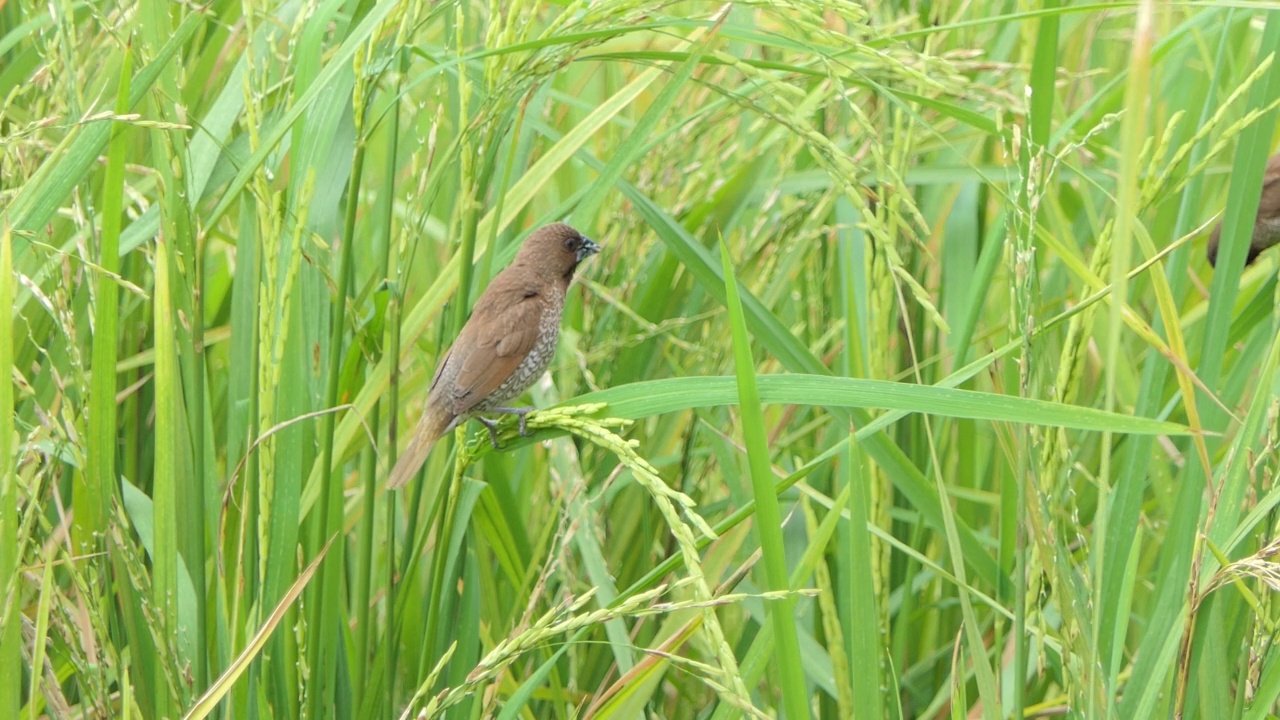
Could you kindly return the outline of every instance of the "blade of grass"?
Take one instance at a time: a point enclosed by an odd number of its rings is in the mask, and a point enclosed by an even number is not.
[[[722,242],[720,248],[727,304],[732,332],[737,391],[743,429],[743,441],[747,450],[757,519],[756,527],[765,561],[765,587],[772,592],[790,591],[781,514],[773,487],[767,440],[753,360],[736,280],[727,245]],[[794,597],[769,602],[766,607],[774,634],[777,651],[775,668],[779,679],[787,718],[793,720],[810,717],[808,698],[793,614]]]
[[[173,493],[173,524],[177,563],[194,571],[183,575],[194,583],[194,608],[178,606],[182,621],[176,616],[170,621],[174,629],[180,628],[179,656],[191,665],[190,673],[195,686],[202,689],[208,682],[206,645],[209,641],[206,609],[206,498],[215,496],[217,480],[206,475],[205,453],[205,395],[203,282],[204,278],[203,245],[197,241],[191,214],[187,134],[176,128],[154,131],[151,156],[161,188],[161,233],[173,258],[187,258],[174,263],[169,301],[172,315],[186,320],[174,326],[178,391],[174,397]],[[172,6],[163,0],[149,0],[140,5],[140,47],[146,56],[160,51],[173,31]],[[157,80],[150,104],[150,116],[177,126],[184,120],[170,99],[181,96],[178,76],[181,69],[176,63],[168,65]],[[194,616],[189,624],[185,620],[194,609]]]
[[[34,720],[44,715],[39,714],[39,703],[45,699],[40,690],[40,683],[45,665],[49,638],[49,625],[50,609],[54,593],[53,591],[54,563],[45,561],[42,574],[40,598],[37,608],[35,631],[30,690],[27,716],[28,720]],[[126,679],[125,684],[128,692],[132,690],[131,684]]]
[[[375,501],[381,479],[373,460],[376,456],[371,447],[364,468],[363,508],[359,533],[359,556],[356,568],[357,576],[353,603],[357,619],[352,678],[356,686],[358,706],[363,706],[364,693],[370,692],[370,671],[367,665],[370,658],[374,656],[377,636],[370,594],[376,566],[374,558],[376,514]],[[394,95],[390,100],[389,121],[385,127],[386,162],[382,179],[385,191],[380,195],[374,213],[379,219],[380,232],[376,241],[376,276],[387,282],[391,280],[392,217],[397,171],[395,160],[399,155],[401,109],[399,93],[408,67],[408,49],[397,49],[395,61],[398,71]],[[398,294],[384,288],[381,292],[387,299],[386,317],[394,320],[394,307],[398,307]],[[370,430],[374,437],[379,437],[381,419],[379,401],[374,404],[370,421]],[[373,349],[370,366],[380,365],[383,356],[381,344]],[[388,397],[389,415],[394,418],[396,405]],[[384,322],[383,333],[390,332],[390,322]]]
[[[875,554],[868,526],[871,516],[871,475],[861,446],[857,443],[854,429],[850,427],[848,448],[841,457],[846,469],[840,479],[842,489],[850,498],[848,526],[840,529],[840,546],[836,553],[840,569],[839,578],[844,590],[836,596],[844,600],[841,618],[846,638],[846,657],[862,659],[859,663],[849,662],[852,711],[855,718],[884,718],[881,659],[884,654],[881,616],[877,604]],[[863,376],[865,369],[865,293],[856,292],[858,285],[865,281],[865,259],[859,264],[855,237],[841,237],[839,249],[839,271],[841,294],[841,310],[845,321],[844,374],[849,377]]]
[[[348,188],[346,211],[334,298],[331,302],[331,318],[324,407],[337,407],[342,370],[341,361],[346,324],[345,312],[354,276],[355,222],[366,147],[364,140],[358,140]],[[334,465],[334,414],[328,412],[322,417],[319,438],[321,446],[319,465],[321,475],[320,510],[317,521],[325,536],[342,535],[345,530],[343,520],[343,478]],[[339,634],[327,633],[312,642],[308,648],[308,661],[312,671],[329,693],[312,691],[308,698],[311,716],[332,712],[332,690],[342,684],[338,676]],[[311,603],[309,621],[315,627],[336,627],[342,618],[341,574],[344,543],[337,548],[338,561],[333,569],[322,569],[317,587],[310,594]],[[354,94],[365,93],[364,84],[357,83]],[[356,132],[359,138],[363,130],[358,120]],[[357,104],[356,113],[361,115],[361,108]]]
[[[93,374],[91,392],[90,443],[86,456],[86,472],[78,473],[72,501],[76,520],[73,526],[73,543],[80,548],[95,547],[104,530],[103,509],[108,498],[118,495],[115,489],[116,409],[116,373],[107,369],[115,367],[117,359],[118,286],[114,279],[119,273],[118,247],[121,223],[124,188],[124,162],[129,137],[127,123],[113,122],[106,175],[103,186],[102,214],[102,231],[98,261],[101,271],[97,279],[93,349],[93,367],[104,370]],[[117,93],[116,114],[124,114],[130,93],[132,48],[126,47]]]
[[[0,581],[4,586],[4,600],[0,602],[0,715],[18,718],[22,700],[21,605],[21,577],[18,566],[20,545],[17,477],[13,443],[16,432],[14,409],[14,385],[7,379],[13,377],[13,314],[15,277],[13,272],[12,239],[8,225],[5,221],[0,228],[0,378],[5,378],[0,383]],[[40,664],[34,664],[32,693],[28,703],[35,705]],[[36,658],[41,656],[42,641],[38,635]]]
[[[161,238],[156,245],[154,306],[156,359],[155,368],[156,427],[155,432],[155,476],[152,490],[154,543],[152,559],[152,602],[159,615],[151,620],[163,629],[157,637],[174,637],[194,629],[181,629],[178,622],[178,572],[176,478],[177,409],[180,393],[170,291],[168,243]],[[155,705],[160,715],[176,716],[175,698],[171,698],[164,683],[157,683]],[[182,647],[183,643],[175,642],[175,647]]]
[[[1097,432],[1107,430],[1114,432],[1149,435],[1190,435],[1193,431],[1177,423],[1108,412],[1092,408],[1030,398],[1015,397],[987,392],[868,379],[798,374],[769,374],[759,376],[760,398],[766,404],[794,404],[820,406],[831,409],[858,408],[901,411],[968,419],[1050,426]],[[612,416],[635,419],[700,407],[734,404],[737,398],[733,378],[726,376],[705,376],[644,381],[585,394],[565,401],[565,406],[601,402],[608,404],[606,413]]]

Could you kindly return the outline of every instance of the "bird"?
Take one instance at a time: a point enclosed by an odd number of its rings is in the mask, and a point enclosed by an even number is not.
[[[1280,153],[1270,157],[1267,164],[1250,246],[1245,264],[1249,265],[1264,251],[1280,242]],[[1213,229],[1207,248],[1207,256],[1211,266],[1216,267],[1220,238],[1223,223],[1221,222]]]
[[[474,305],[472,313],[455,340],[439,362],[429,387],[427,402],[410,441],[392,469],[387,483],[390,490],[404,486],[418,471],[439,438],[469,418],[474,417],[487,427],[492,445],[497,449],[496,422],[480,417],[479,412],[518,414],[520,435],[526,435],[525,415],[534,408],[507,407],[543,374],[555,354],[565,297],[579,264],[601,250],[599,245],[565,223],[552,223],[536,230],[524,241],[512,263],[496,275]]]

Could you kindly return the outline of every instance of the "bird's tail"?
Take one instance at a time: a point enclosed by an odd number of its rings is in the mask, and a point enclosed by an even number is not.
[[[454,418],[451,414],[429,401],[409,443],[393,468],[388,481],[388,489],[395,489],[403,486],[417,473],[440,437],[447,431]]]

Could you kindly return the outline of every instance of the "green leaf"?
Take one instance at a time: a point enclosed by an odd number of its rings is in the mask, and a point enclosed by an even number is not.
[[[743,430],[743,441],[747,451],[757,519],[756,527],[765,561],[765,587],[772,592],[789,592],[791,588],[788,576],[786,553],[782,532],[782,516],[773,487],[768,444],[754,364],[736,279],[727,245],[720,243],[722,266],[726,280],[725,289],[732,333],[737,392]],[[794,597],[767,603],[766,610],[774,635],[777,652],[775,670],[780,681],[787,720],[809,718],[808,697],[793,613]]]
[[[938,386],[925,386],[879,380],[796,374],[772,374],[758,377],[762,403],[808,405],[829,408],[853,408],[898,411],[968,419],[1062,427],[1086,431],[1160,435],[1191,435],[1191,429],[1174,423],[1042,400]],[[608,404],[606,414],[626,418],[639,418],[696,408],[737,404],[737,395],[733,378],[726,376],[667,378],[640,382],[586,394],[564,401],[566,405],[603,402]]]

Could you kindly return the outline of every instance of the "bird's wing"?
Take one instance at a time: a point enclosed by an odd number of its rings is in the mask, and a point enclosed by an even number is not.
[[[511,376],[537,342],[545,300],[537,287],[530,283],[504,282],[500,275],[481,297],[445,361],[459,364],[451,387],[446,388],[453,412],[460,415],[469,411]]]

